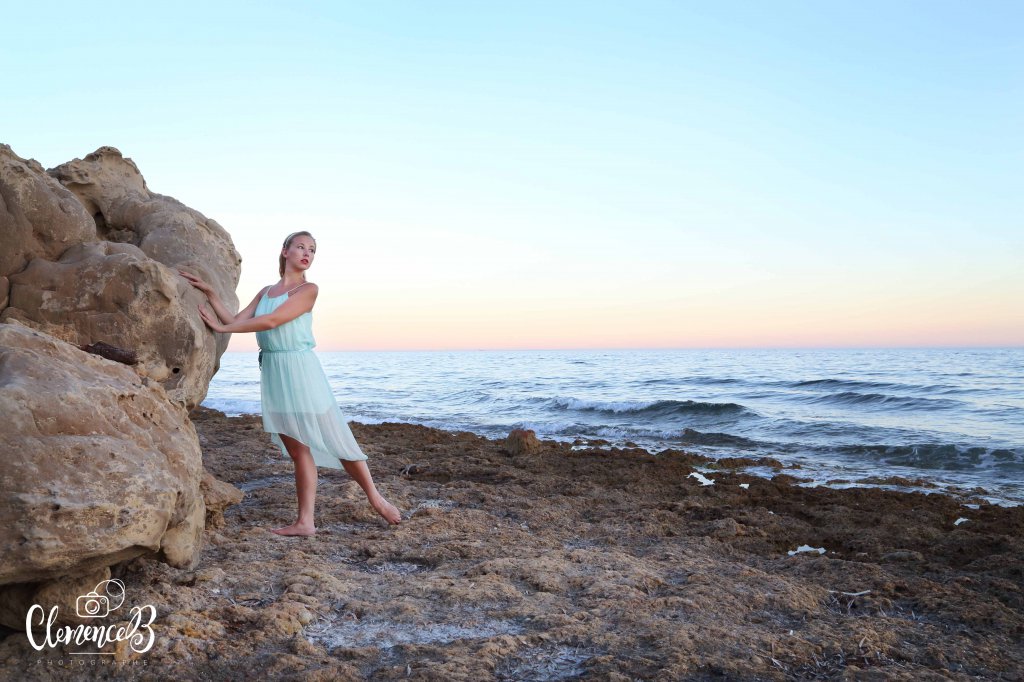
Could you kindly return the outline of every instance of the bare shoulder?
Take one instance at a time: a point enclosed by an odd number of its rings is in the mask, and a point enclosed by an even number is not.
[[[315,283],[307,282],[296,289],[291,295],[291,297],[300,297],[300,300],[307,301],[311,304],[316,301],[318,294],[318,287]]]

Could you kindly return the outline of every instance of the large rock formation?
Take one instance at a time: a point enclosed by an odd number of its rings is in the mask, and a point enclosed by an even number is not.
[[[203,296],[174,271],[178,268],[194,271],[213,285],[227,306],[233,307],[241,259],[221,226],[173,199],[150,192],[134,164],[110,146],[49,171],[0,144],[0,384],[0,587],[0,623],[24,628],[24,609],[33,602],[70,603],[79,587],[109,574],[109,566],[144,554],[178,567],[194,567],[200,556],[204,522],[217,523],[225,506],[240,500],[241,492],[204,474],[198,439],[187,412],[203,399],[228,339],[216,340],[195,311]],[[131,366],[98,357],[75,347],[105,343],[130,351],[139,361]]]
[[[135,164],[113,147],[103,147],[81,159],[76,159],[52,169],[47,172],[77,196],[95,222],[97,236],[103,240],[133,244],[151,258],[170,267],[190,270],[210,283],[228,308],[237,308],[236,288],[240,275],[241,259],[225,229],[215,221],[171,197],[151,192]]]
[[[195,312],[203,297],[175,273],[178,267],[196,273],[210,283],[228,308],[239,307],[234,291],[240,274],[241,260],[226,231],[218,224],[170,197],[150,192],[135,164],[110,146],[45,172],[37,162],[23,160],[5,146],[0,149],[0,193],[7,212],[0,215],[0,233],[11,252],[0,263],[0,322],[14,319],[80,346],[100,342],[138,352],[145,373],[163,384],[170,397],[191,409],[202,401],[228,342],[228,335],[212,335]]]
[[[37,161],[19,157],[8,145],[0,144],[0,236],[2,240],[0,251],[0,309],[7,305],[8,284],[7,276],[22,270],[32,258],[55,259],[72,244],[96,240],[95,226],[86,210],[73,194],[45,172]]]
[[[130,367],[83,352],[59,340],[15,322],[0,325],[0,401],[5,421],[0,433],[0,483],[4,494],[0,504],[0,584],[34,582],[90,572],[147,553],[178,567],[195,567],[200,551],[206,511],[200,486],[203,475],[202,458],[195,430],[183,406],[169,400],[159,383],[138,376]]]
[[[199,317],[196,306],[206,298],[174,271],[152,259],[132,244],[101,241],[75,245],[69,248],[55,261],[35,258],[24,271],[10,276],[11,286],[9,306],[0,315],[0,321],[17,320],[79,347],[101,341],[137,352],[140,373],[162,384],[170,399],[192,408],[203,400],[220,355],[213,336]]]

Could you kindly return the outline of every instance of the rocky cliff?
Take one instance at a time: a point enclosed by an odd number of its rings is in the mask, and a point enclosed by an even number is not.
[[[236,308],[241,258],[221,225],[172,198],[151,192],[135,164],[111,146],[46,171],[35,160],[20,158],[7,144],[0,147],[0,407],[5,417],[0,424],[0,540],[0,622],[22,629],[25,609],[33,603],[66,603],[79,582],[93,582],[118,562],[147,555],[176,567],[196,567],[208,510],[203,494],[216,491],[215,508],[242,496],[227,492],[204,472],[198,438],[187,413],[202,401],[228,339],[217,340],[197,315],[201,295],[175,272],[180,268],[198,274],[213,285],[226,305]],[[98,344],[123,349],[133,361],[130,365],[87,352]],[[61,608],[62,617],[73,621],[74,609]]]

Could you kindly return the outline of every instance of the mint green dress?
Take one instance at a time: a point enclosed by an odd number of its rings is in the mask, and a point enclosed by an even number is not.
[[[263,427],[285,457],[290,457],[279,434],[285,434],[307,445],[317,466],[338,469],[342,468],[341,460],[359,461],[367,459],[354,437],[335,400],[325,373],[313,350],[315,343],[312,332],[312,313],[306,312],[293,320],[267,331],[255,332],[261,352],[261,394]],[[269,297],[264,292],[253,314],[257,316],[272,312],[287,299],[291,291],[275,297]]]

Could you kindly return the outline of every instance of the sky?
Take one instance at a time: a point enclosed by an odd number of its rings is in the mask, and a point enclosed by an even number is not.
[[[0,141],[49,168],[110,144],[135,161],[152,191],[175,197],[227,228],[243,260],[238,295],[242,307],[277,277],[277,253],[287,233],[308,228],[317,239],[317,257],[307,276],[321,287],[313,315],[318,350],[1024,346],[1024,4],[1017,2],[548,2],[427,2],[5,3]],[[255,350],[254,334],[234,334],[230,350]]]

